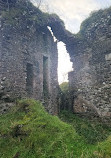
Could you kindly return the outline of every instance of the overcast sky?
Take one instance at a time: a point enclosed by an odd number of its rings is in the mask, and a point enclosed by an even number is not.
[[[59,15],[60,18],[64,21],[66,28],[67,29],[73,33],[77,33],[79,31],[81,22],[89,16],[89,15],[92,11],[101,9],[106,8],[110,6],[111,6],[111,0],[42,0],[42,7],[47,11],[51,13],[55,13]],[[66,80],[64,74],[71,70],[71,64],[68,60],[68,56],[66,53],[65,47],[64,49],[62,42],[58,44],[59,52],[59,67],[58,71],[59,77],[59,81],[60,83]],[[39,0],[31,0],[36,3],[37,2],[41,0]]]
[[[111,0],[42,0],[40,1],[42,1],[42,6],[44,6],[45,10],[51,13],[55,13],[59,15],[61,19],[63,19],[64,22],[67,29],[72,32],[75,33],[79,31],[79,28],[82,21],[88,17],[91,12],[91,11],[98,10],[102,8],[106,8],[110,6],[111,6]],[[40,0],[35,0],[31,0],[36,3],[38,3]]]

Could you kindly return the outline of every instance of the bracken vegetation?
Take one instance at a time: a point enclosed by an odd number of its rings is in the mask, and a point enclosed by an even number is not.
[[[49,115],[44,109],[40,102],[32,100],[22,100],[17,103],[16,107],[12,109],[6,114],[0,116],[0,158],[58,158],[111,158],[111,131],[109,127],[96,120],[96,121],[91,122],[91,120],[84,119],[74,115],[67,112],[61,113],[60,118],[64,121],[61,121],[58,117]]]

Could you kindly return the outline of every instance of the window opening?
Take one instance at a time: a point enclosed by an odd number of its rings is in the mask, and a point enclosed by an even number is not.
[[[27,69],[26,67],[27,72],[26,85],[26,89],[29,96],[33,93],[33,65],[29,63],[27,63]]]
[[[48,95],[49,91],[49,85],[48,87],[49,83],[49,79],[48,74],[49,74],[48,69],[48,57],[44,56],[43,57],[43,92],[45,99]]]

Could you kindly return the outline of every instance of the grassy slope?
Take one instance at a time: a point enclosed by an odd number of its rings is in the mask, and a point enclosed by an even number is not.
[[[33,100],[24,100],[19,102],[16,108],[12,110],[8,113],[4,115],[0,116],[0,158],[18,158],[16,157],[25,158],[95,158],[111,158],[111,145],[110,128],[101,125],[96,123],[90,123],[86,120],[81,119],[77,116],[70,115],[66,113],[60,115],[62,119],[69,123],[65,123],[55,116],[52,116],[45,112],[44,108],[42,107],[41,103],[37,102]],[[101,143],[98,142],[101,141]]]

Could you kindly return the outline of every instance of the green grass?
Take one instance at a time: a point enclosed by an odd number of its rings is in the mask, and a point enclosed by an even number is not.
[[[91,123],[86,120],[68,113],[66,112],[61,114],[62,121],[56,116],[52,116],[47,113],[44,109],[40,102],[32,100],[23,100],[19,101],[15,108],[14,108],[6,114],[0,116],[0,158],[39,158],[111,158],[111,143],[110,128],[103,125],[98,122]],[[66,121],[67,123],[63,122]]]
[[[74,128],[79,135],[84,137],[84,138],[88,144],[94,144],[98,142],[104,141],[111,133],[111,123],[110,125],[111,121],[109,124],[105,123],[103,123],[103,121],[99,118],[95,118],[97,117],[89,118],[88,120],[88,117],[80,116],[82,117],[73,114],[66,111],[63,111],[60,115],[61,119],[66,122],[72,125],[73,125]]]

